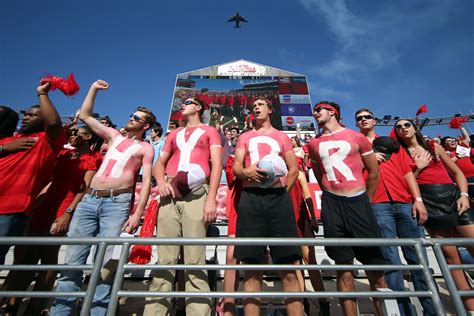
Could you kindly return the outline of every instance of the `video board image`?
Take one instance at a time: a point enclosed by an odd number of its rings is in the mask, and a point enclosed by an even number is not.
[[[251,127],[254,119],[252,112],[252,104],[258,98],[264,98],[270,101],[273,107],[272,125],[279,130],[295,130],[298,125],[303,131],[312,130],[314,124],[306,77],[242,77],[220,76],[188,76],[178,77],[175,88],[170,120],[179,123],[181,119],[181,112],[182,104],[188,97],[195,97],[203,102],[205,109],[202,122],[215,126],[218,119],[222,125],[237,125],[241,130],[244,126]]]

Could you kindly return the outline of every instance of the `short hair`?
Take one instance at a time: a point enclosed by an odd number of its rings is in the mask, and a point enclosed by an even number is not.
[[[110,126],[111,127],[115,129],[118,126],[116,125],[112,122],[112,121],[109,116],[105,115],[107,116],[101,117],[100,116],[99,121],[107,121]]]
[[[99,151],[104,141],[104,140],[95,133],[89,126],[85,125],[78,127],[83,129],[87,132],[85,133],[91,134],[91,140],[90,138],[89,143],[91,146],[91,150],[95,152]]]
[[[191,99],[198,104],[201,108],[199,111],[199,116],[201,117],[203,114],[205,109],[204,108],[204,104],[201,100],[196,97],[192,97]]]
[[[258,97],[252,102],[254,103],[259,100],[262,100],[266,102],[267,106],[271,111],[272,109],[272,114],[273,112],[273,107],[272,103],[269,99],[262,97]],[[253,108],[253,103],[252,106]]]
[[[314,105],[313,112],[318,106],[318,105],[322,104],[326,104],[331,106],[336,109],[337,112],[335,116],[338,122],[339,122],[341,114],[340,107],[340,105],[334,102],[326,101],[321,101]]]
[[[18,113],[9,107],[5,106],[0,106],[0,139],[4,137],[11,137],[16,129],[19,120],[19,116]]]
[[[149,128],[150,128],[155,125],[156,121],[156,118],[152,111],[147,108],[142,106],[138,106],[136,110],[137,111],[139,111],[145,113],[145,122],[149,124]]]
[[[161,137],[163,133],[163,129],[160,123],[156,123],[152,128],[152,130],[159,136],[157,137]]]
[[[366,112],[370,113],[375,119],[375,117],[372,111],[367,108],[362,108],[358,110],[355,113],[355,119],[357,119],[357,115],[361,113],[362,112]]]
[[[455,140],[455,138],[450,136],[446,136],[442,138],[441,139],[441,145],[444,146],[445,146],[446,142],[448,139],[452,139]]]
[[[236,126],[232,126],[228,129],[231,130],[229,131],[236,130],[237,134],[241,133],[240,132],[239,128]]]

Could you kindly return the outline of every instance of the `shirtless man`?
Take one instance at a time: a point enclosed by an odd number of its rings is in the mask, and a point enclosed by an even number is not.
[[[162,151],[154,169],[155,176],[160,196],[159,213],[157,219],[157,238],[205,238],[207,225],[216,219],[216,196],[222,171],[221,154],[221,143],[217,130],[201,122],[202,113],[204,109],[202,102],[196,98],[189,98],[183,103],[181,112],[186,121],[186,127],[173,130],[167,137]],[[185,270],[185,288],[187,292],[210,292],[206,271],[192,270]],[[172,290],[175,277],[175,270],[157,270],[150,286],[150,291],[166,292]],[[144,315],[170,315],[172,306],[170,299],[162,298],[148,298],[144,311]],[[186,298],[186,314],[203,316],[211,314],[211,300],[207,298],[191,298]],[[199,245],[183,246],[184,264],[205,265],[205,246]],[[180,250],[178,245],[158,245],[158,264],[165,264],[169,265],[177,263]]]
[[[377,186],[379,170],[376,158],[370,143],[364,135],[341,126],[340,122],[340,108],[338,103],[323,101],[314,106],[314,116],[318,125],[322,129],[322,133],[309,142],[309,153],[315,175],[323,191],[321,216],[323,223],[325,238],[379,238],[377,223],[371,207],[370,202]],[[329,257],[339,264],[353,264],[354,257],[364,264],[385,264],[380,248],[372,246],[357,247],[345,246],[326,246],[325,249]],[[338,270],[337,275],[337,287],[339,291],[351,292],[355,291],[353,272],[349,270]],[[382,271],[375,271],[365,270],[372,290],[387,287]],[[356,315],[356,300],[351,298],[342,298],[341,303],[344,315]],[[377,316],[382,314],[380,303],[378,299],[374,299]],[[363,179],[363,167],[368,171],[367,181]]]
[[[148,143],[143,141],[142,136],[156,121],[155,117],[151,111],[143,107],[139,107],[131,116],[126,126],[127,132],[126,138],[113,128],[104,126],[92,116],[94,102],[98,91],[109,89],[109,84],[101,79],[93,83],[82,105],[80,117],[95,133],[106,141],[108,145],[108,150],[99,169],[93,178],[90,187],[74,212],[68,235],[70,237],[118,237],[122,231],[132,233],[138,228],[140,219],[148,198],[151,181],[153,153],[153,147]],[[91,311],[91,315],[105,315],[109,301],[111,286],[104,280],[100,279],[96,288]],[[82,280],[82,271],[63,271],[59,280],[57,292],[72,292],[81,290]],[[90,245],[73,245],[67,247],[65,262],[69,265],[80,265],[85,264],[90,251]],[[72,315],[76,298],[56,298],[51,311],[51,315]],[[134,186],[137,173],[143,165],[143,184],[136,211],[130,216],[131,199],[134,192]],[[110,257],[113,247],[108,247],[106,257]]]
[[[240,135],[235,152],[234,173],[237,178],[243,181],[240,199],[237,209],[238,214],[236,232],[237,237],[255,238],[282,237],[294,238],[298,236],[290,197],[287,191],[291,190],[297,178],[298,172],[296,158],[289,139],[285,134],[275,129],[271,123],[271,118],[274,108],[268,100],[261,98],[256,98],[253,104],[253,113],[256,119],[256,129]],[[237,260],[246,264],[264,264],[266,246],[247,246],[235,245],[234,256]],[[300,246],[270,246],[270,251],[273,263],[282,264],[291,264],[301,259],[301,253]],[[244,285],[244,292],[260,292],[262,287],[262,277],[263,271],[245,270]],[[296,275],[295,270],[280,271],[284,292],[297,292],[301,291]],[[260,315],[260,299],[257,293],[256,297],[244,298],[244,309],[245,315]],[[287,298],[285,302],[288,315],[303,315],[303,305],[300,299],[294,298]],[[270,178],[267,173],[268,169],[263,167],[266,161],[270,161],[279,171],[276,177]]]

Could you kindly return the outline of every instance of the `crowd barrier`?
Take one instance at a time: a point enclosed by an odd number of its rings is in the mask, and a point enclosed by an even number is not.
[[[112,287],[112,293],[107,313],[108,316],[115,316],[120,297],[201,297],[212,298],[233,297],[237,298],[256,297],[256,293],[242,292],[185,292],[181,291],[165,292],[131,291],[122,289],[125,272],[135,270],[272,270],[306,270],[315,269],[323,271],[350,270],[421,270],[428,286],[429,291],[369,291],[347,292],[260,292],[258,296],[264,298],[285,298],[289,297],[306,298],[339,298],[343,297],[354,298],[377,297],[384,299],[400,297],[431,297],[437,309],[437,316],[446,315],[446,311],[443,305],[435,282],[430,271],[428,262],[423,253],[424,247],[432,247],[438,264],[441,270],[457,315],[462,316],[466,314],[461,297],[474,296],[474,291],[458,291],[449,271],[455,269],[465,269],[474,270],[474,264],[448,265],[442,253],[441,247],[445,245],[464,246],[474,245],[474,239],[464,238],[436,239],[368,239],[292,238],[204,238],[200,239],[188,238],[76,238],[58,237],[23,237],[9,238],[1,237],[0,241],[1,245],[68,245],[87,244],[97,246],[94,264],[78,265],[0,265],[1,270],[32,271],[57,270],[90,270],[90,278],[85,291],[77,292],[59,292],[7,291],[0,292],[0,297],[75,297],[84,299],[80,315],[89,315],[95,288],[99,279],[101,267],[103,265],[107,246],[121,245],[122,247]],[[339,246],[410,246],[415,248],[420,265],[278,265],[273,264],[259,265],[227,265],[223,264],[203,265],[161,265],[153,264],[141,265],[129,264],[128,259],[130,247],[135,244],[148,245],[204,245],[208,246],[231,245],[278,245]]]

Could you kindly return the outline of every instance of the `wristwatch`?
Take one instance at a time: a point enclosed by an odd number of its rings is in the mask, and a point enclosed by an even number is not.
[[[74,209],[70,207],[69,206],[66,210],[66,214],[67,213],[72,215],[74,213]]]

